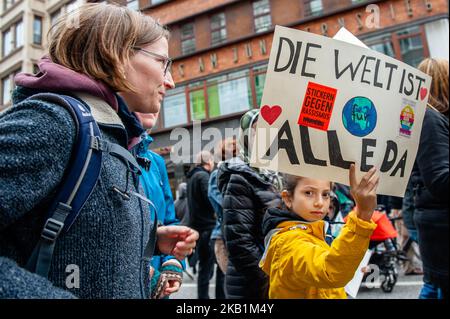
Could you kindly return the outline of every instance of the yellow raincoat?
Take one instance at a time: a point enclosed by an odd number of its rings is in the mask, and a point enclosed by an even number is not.
[[[325,242],[324,233],[325,222],[321,220],[316,222],[306,223],[295,221],[283,221],[276,227],[282,229],[273,235],[263,257],[260,262],[260,266],[270,278],[269,298],[312,299],[329,299],[348,298],[343,288],[352,278],[369,246],[369,239],[376,225],[373,221],[367,222],[357,217],[355,213],[351,212],[346,224],[342,229],[340,235],[333,241],[331,247]]]

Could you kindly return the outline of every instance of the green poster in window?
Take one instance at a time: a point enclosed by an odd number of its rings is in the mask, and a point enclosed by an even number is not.
[[[206,117],[205,108],[205,100],[203,92],[203,90],[196,90],[198,91],[194,91],[190,92],[191,115],[191,120],[200,120],[205,118]]]
[[[214,117],[219,116],[221,115],[219,97],[218,87],[216,83],[215,85],[209,86],[207,90],[208,96],[209,111],[209,115],[211,118]]]
[[[260,74],[256,76],[255,77],[255,83],[256,93],[257,107],[260,107],[264,86],[266,74]]]

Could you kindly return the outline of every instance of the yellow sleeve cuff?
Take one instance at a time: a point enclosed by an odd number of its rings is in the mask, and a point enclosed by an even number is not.
[[[358,218],[355,211],[353,211],[349,213],[347,223],[346,223],[350,230],[361,236],[366,237],[370,237],[377,226],[378,225],[371,220],[369,222]]]

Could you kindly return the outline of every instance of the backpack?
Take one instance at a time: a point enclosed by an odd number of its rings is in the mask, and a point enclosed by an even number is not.
[[[65,108],[70,113],[75,124],[76,131],[75,140],[69,163],[56,195],[51,201],[42,232],[38,243],[35,247],[27,263],[25,269],[47,278],[49,271],[56,241],[61,234],[69,231],[94,188],[99,177],[102,164],[102,153],[108,153],[122,160],[126,165],[128,170],[136,175],[140,173],[140,168],[135,158],[124,148],[117,144],[103,140],[97,123],[91,113],[89,105],[83,101],[70,96],[51,93],[40,93],[27,98],[27,100],[40,100],[57,104]],[[144,253],[144,259],[150,261],[155,248],[157,223],[153,223],[149,238]],[[113,188],[126,199],[131,198],[127,189],[123,190]],[[132,193],[152,205],[149,200],[135,192]],[[135,178],[136,186],[140,178]]]

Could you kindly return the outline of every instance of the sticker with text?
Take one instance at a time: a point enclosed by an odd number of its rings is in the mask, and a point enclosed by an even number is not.
[[[301,125],[327,131],[331,117],[335,100],[336,99],[337,89],[311,82],[309,82],[303,102],[300,115],[298,120],[298,124]]]
[[[412,101],[403,98],[403,102],[400,114],[400,122],[399,135],[405,137],[411,137],[411,134],[414,123],[415,115],[415,103]]]

